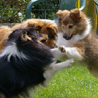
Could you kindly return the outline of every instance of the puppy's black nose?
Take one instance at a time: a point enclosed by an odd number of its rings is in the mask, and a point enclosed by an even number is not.
[[[65,34],[64,33],[63,38],[67,38],[67,35]]]

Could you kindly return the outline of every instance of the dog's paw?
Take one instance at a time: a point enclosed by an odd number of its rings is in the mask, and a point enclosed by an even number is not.
[[[65,46],[60,46],[59,49],[61,52],[66,53],[66,51]]]
[[[68,65],[67,67],[73,66],[71,65],[74,63],[74,59],[70,59],[66,61]]]

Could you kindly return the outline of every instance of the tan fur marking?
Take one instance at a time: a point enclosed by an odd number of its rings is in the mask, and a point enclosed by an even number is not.
[[[24,33],[26,34],[22,34],[21,37],[21,38],[23,41],[32,40],[27,34],[27,32]]]
[[[40,37],[39,41],[46,40],[47,41],[48,40],[48,36],[44,34],[43,33],[42,37]]]

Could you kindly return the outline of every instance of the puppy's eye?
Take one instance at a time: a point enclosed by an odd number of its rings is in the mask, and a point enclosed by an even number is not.
[[[47,42],[47,40],[44,40],[44,39],[40,41],[43,43]]]
[[[73,25],[69,25],[69,29],[73,28]]]

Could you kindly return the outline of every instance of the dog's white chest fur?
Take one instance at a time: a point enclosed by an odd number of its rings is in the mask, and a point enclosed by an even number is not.
[[[16,56],[20,58],[21,60],[21,58],[24,59],[28,59],[23,53],[18,51],[16,44],[16,43],[13,42],[13,43],[5,48],[2,52],[2,54],[0,54],[0,57],[2,57],[6,55],[8,55],[8,61],[10,61],[11,56],[17,57]]]
[[[72,45],[72,43],[71,42],[64,39],[63,37],[63,33],[61,32],[59,32],[58,35],[57,46],[60,47],[58,46],[63,45],[67,47],[71,47]]]

